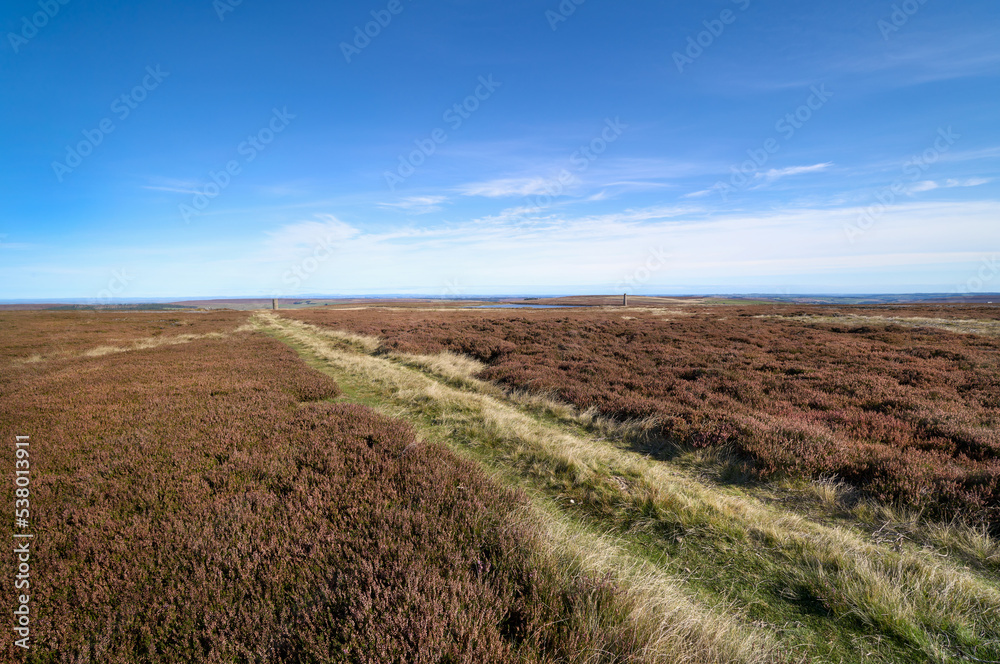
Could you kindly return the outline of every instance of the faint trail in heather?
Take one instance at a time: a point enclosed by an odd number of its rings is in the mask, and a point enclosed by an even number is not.
[[[196,341],[210,339],[225,339],[242,332],[249,332],[255,329],[251,324],[244,324],[228,332],[211,332],[203,334],[185,334],[170,336],[158,336],[132,340],[126,345],[119,346],[111,345],[103,345],[79,352],[62,352],[44,356],[36,354],[29,357],[12,360],[13,365],[33,364],[55,360],[76,357],[95,358],[113,354],[131,352],[158,348],[164,346],[186,344]]]

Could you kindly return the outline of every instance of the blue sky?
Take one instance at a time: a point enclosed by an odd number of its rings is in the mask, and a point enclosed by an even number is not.
[[[0,201],[0,299],[81,298],[101,301],[146,297],[412,293],[446,295],[617,292],[647,293],[1000,291],[1000,6],[994,0],[812,3],[753,0],[615,3],[599,0],[381,0],[349,3],[186,0],[158,3],[67,0],[7,0],[0,15]]]

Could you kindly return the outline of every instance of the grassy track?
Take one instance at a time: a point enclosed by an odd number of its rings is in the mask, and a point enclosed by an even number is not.
[[[679,465],[652,460],[590,431],[551,405],[507,395],[494,385],[473,379],[476,364],[454,356],[380,355],[378,339],[326,330],[269,314],[257,314],[254,324],[294,347],[312,366],[334,377],[349,399],[411,421],[425,440],[439,442],[488,466],[502,481],[525,488],[533,498],[534,512],[557,555],[572,556],[588,569],[614,577],[630,591],[634,606],[631,618],[651,635],[649,657],[653,661],[959,662],[1000,660],[1000,590],[993,566],[971,566],[940,551],[899,542],[883,545],[848,525],[832,525],[760,499],[740,487],[714,485]]]

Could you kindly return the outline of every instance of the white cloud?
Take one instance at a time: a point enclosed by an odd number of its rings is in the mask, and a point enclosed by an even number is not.
[[[653,191],[678,186],[670,180],[711,172],[717,166],[659,159],[602,157],[583,165],[577,160],[568,159],[563,162],[541,162],[522,168],[520,176],[498,178],[462,184],[454,189],[463,196],[493,198],[549,196],[588,201],[607,200],[627,193]]]
[[[416,196],[408,197],[394,203],[379,203],[378,206],[383,208],[404,210],[416,214],[424,214],[442,210],[441,204],[448,200],[447,196],[437,195],[428,195],[426,196]]]
[[[763,173],[757,173],[757,179],[763,180],[762,185],[769,184],[786,177],[808,173],[820,172],[828,169],[834,163],[830,162],[826,162],[807,166],[798,166],[788,167],[781,169],[771,169]]]
[[[993,178],[985,178],[979,177],[977,178],[971,178],[963,180],[951,179],[946,180],[944,186],[949,188],[958,187],[972,187],[977,186],[991,182]]]
[[[919,193],[932,190],[939,188],[938,182],[926,181],[917,182],[908,189],[909,193]]]
[[[156,191],[161,191],[191,195],[199,193],[199,188],[203,183],[196,180],[174,178],[159,176],[149,176],[147,180],[151,183],[141,188]]]
[[[958,179],[948,179],[942,182],[938,182],[929,180],[918,182],[908,188],[907,192],[911,194],[924,192],[942,188],[961,188],[979,186],[993,181],[992,178],[980,178],[970,178],[962,180]]]
[[[843,228],[856,220],[861,208],[787,210],[760,215],[745,213],[709,216],[698,208],[664,207],[633,209],[613,214],[573,217],[558,215],[517,217],[517,207],[495,216],[454,225],[385,233],[367,233],[344,225],[344,239],[333,262],[309,284],[309,292],[436,292],[450,280],[459,279],[466,292],[546,286],[614,285],[644,262],[650,248],[663,247],[673,258],[649,283],[650,288],[697,282],[726,283],[777,275],[818,275],[834,286],[858,271],[910,270],[922,277],[943,265],[979,261],[983,237],[995,237],[995,203],[912,203],[893,206],[854,245],[849,242]]]
[[[554,216],[517,218],[512,213],[452,226],[417,230],[404,234],[360,234],[347,240],[335,269],[339,275],[328,284],[354,283],[358,289],[402,289],[404,285],[436,286],[457,277],[470,293],[479,288],[514,288],[537,284],[568,287],[584,284],[614,284],[643,262],[650,247],[665,247],[674,258],[650,284],[685,284],[697,279],[723,283],[776,274],[828,274],[835,284],[839,274],[848,275],[854,271],[910,268],[920,271],[931,265],[977,260],[983,239],[995,226],[995,204],[913,204],[893,206],[855,245],[850,243],[842,229],[857,218],[860,209],[818,210],[790,210],[764,215],[737,214],[705,217],[702,211],[692,208],[643,208],[612,214],[577,217]]]
[[[192,195],[200,193],[193,185],[186,186],[161,186],[146,185],[141,188],[152,190],[176,193],[188,194]]]
[[[286,225],[268,233],[263,258],[269,261],[283,261],[295,258],[311,251],[321,245],[341,245],[359,236],[360,231],[331,214],[317,215],[318,220],[304,221]]]
[[[464,196],[476,196],[492,198],[497,198],[519,196],[527,196],[546,193],[553,188],[553,180],[540,177],[532,178],[506,178],[462,185],[458,189]]]
[[[378,230],[357,227],[329,214],[282,226],[258,236],[254,244],[162,248],[157,258],[143,263],[131,292],[138,296],[218,295],[261,295],[273,292],[342,294],[387,293],[440,294],[451,283],[460,283],[465,293],[589,290],[611,292],[617,284],[645,264],[652,250],[663,250],[670,260],[647,281],[645,292],[682,292],[698,284],[728,285],[728,292],[769,279],[824,285],[848,293],[863,273],[888,274],[900,284],[964,283],[974,272],[984,253],[1000,247],[995,221],[997,202],[916,201],[889,206],[852,245],[843,230],[863,212],[863,207],[790,209],[760,213],[720,213],[694,206],[633,208],[610,214],[573,216],[561,211],[510,208],[496,215],[451,224]],[[296,268],[307,274],[299,287],[288,277]],[[112,261],[110,254],[93,257],[94,269]],[[313,261],[322,242],[332,242],[332,250]],[[116,247],[113,255],[133,255],[128,247]],[[16,276],[0,265],[0,281]]]
[[[939,156],[940,161],[957,162],[962,162],[986,159],[995,159],[1000,157],[1000,145],[991,147],[973,150],[957,151],[950,151]]]

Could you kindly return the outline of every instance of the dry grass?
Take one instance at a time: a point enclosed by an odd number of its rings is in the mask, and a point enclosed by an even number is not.
[[[691,598],[677,578],[634,556],[620,539],[607,535],[599,535],[581,527],[555,510],[537,511],[530,515],[547,545],[549,555],[562,560],[571,569],[612,579],[623,589],[628,621],[646,638],[639,660],[649,662],[749,662],[794,661],[793,657],[782,657],[780,645],[767,634],[756,628],[736,611],[726,614],[711,610]]]
[[[190,343],[197,340],[208,339],[222,339],[226,337],[226,333],[213,332],[200,335],[184,334],[175,336],[155,337],[144,339],[139,339],[126,346],[101,346],[82,352],[83,357],[100,357],[112,354],[149,349],[167,345],[176,345]],[[238,327],[235,332],[243,331]]]
[[[393,358],[442,377],[446,379],[471,382],[475,380],[475,376],[485,369],[486,365],[470,357],[447,351],[443,351],[434,355],[392,354]],[[380,348],[381,341],[376,338],[364,337],[371,340],[367,343],[378,343]]]
[[[807,483],[812,493],[821,504],[828,509],[834,509],[838,507],[842,504],[842,496],[851,492],[851,489],[844,481],[831,478],[814,481]]]

